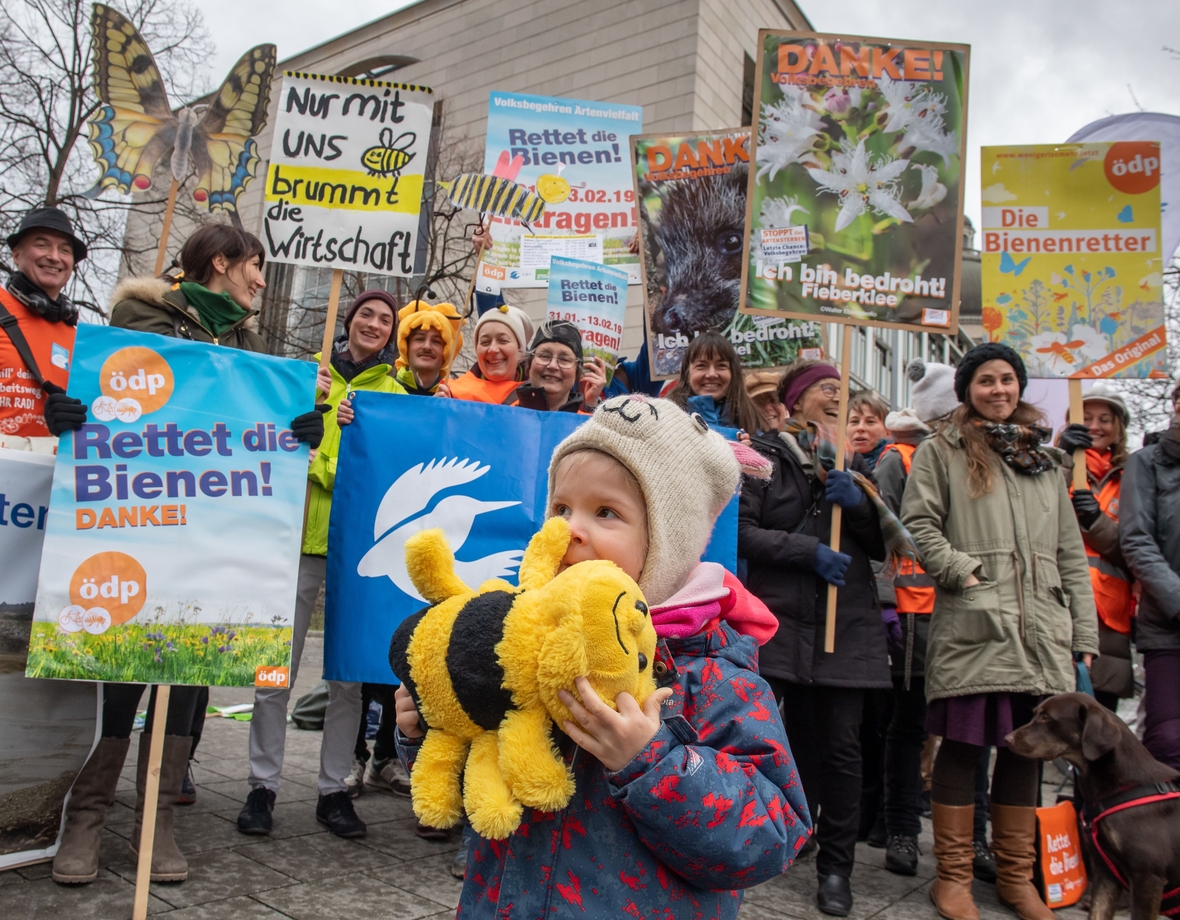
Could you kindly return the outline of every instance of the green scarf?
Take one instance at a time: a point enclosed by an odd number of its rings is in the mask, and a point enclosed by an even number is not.
[[[885,574],[894,574],[902,559],[920,562],[918,550],[915,542],[900,520],[885,503],[874,484],[865,476],[849,468],[847,462],[844,469],[877,509],[880,527],[888,554],[885,570]],[[803,452],[810,457],[814,474],[821,482],[826,482],[828,472],[834,468],[836,452],[834,443],[813,423],[803,423],[796,419],[789,419],[779,437],[793,437]]]
[[[220,337],[224,332],[249,315],[249,311],[240,306],[226,293],[214,293],[199,284],[191,282],[181,282],[179,286],[188,303],[196,309],[202,324],[216,337]]]

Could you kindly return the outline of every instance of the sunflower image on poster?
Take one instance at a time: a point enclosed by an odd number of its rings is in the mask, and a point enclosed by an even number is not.
[[[957,322],[957,261],[962,225],[964,132],[969,48],[962,46],[762,30],[756,81],[756,122],[746,224],[748,246],[743,282],[743,312],[946,330]]]

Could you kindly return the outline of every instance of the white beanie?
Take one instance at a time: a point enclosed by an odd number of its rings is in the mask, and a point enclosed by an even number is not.
[[[925,423],[939,419],[953,411],[960,405],[954,386],[955,368],[945,364],[933,362],[924,362],[916,357],[906,366],[906,376],[912,382],[911,391],[911,404],[918,419]]]
[[[513,332],[522,353],[526,351],[534,333],[532,321],[524,311],[516,307],[502,304],[488,310],[480,316],[474,327],[473,336],[473,341],[478,342],[479,332],[482,326],[491,322],[498,322],[504,324]]]
[[[646,504],[649,548],[638,582],[650,607],[663,603],[681,588],[707,548],[715,521],[738,489],[742,470],[733,447],[719,434],[709,429],[698,415],[690,416],[671,401],[630,395],[609,399],[600,405],[594,415],[555,448],[549,467],[549,496],[554,492],[556,468],[565,456],[579,450],[594,449],[613,457],[636,477]]]

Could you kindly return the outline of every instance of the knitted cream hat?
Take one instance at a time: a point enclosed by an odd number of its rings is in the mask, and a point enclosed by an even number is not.
[[[649,606],[660,605],[680,589],[706,549],[715,521],[737,490],[743,469],[737,457],[744,456],[753,475],[765,472],[758,464],[770,464],[748,448],[737,449],[696,416],[690,416],[671,401],[628,394],[605,401],[589,420],[559,444],[554,451],[549,468],[549,495],[553,494],[556,470],[562,458],[575,451],[589,449],[601,451],[616,459],[636,477],[646,503],[649,549],[638,583]]]
[[[480,316],[474,327],[473,340],[478,343],[480,328],[489,322],[498,322],[503,324],[511,330],[517,340],[519,349],[522,353],[526,351],[534,333],[533,323],[526,313],[517,307],[502,304],[488,310]]]
[[[911,403],[917,417],[923,422],[928,423],[943,417],[956,409],[960,402],[955,390],[955,368],[948,365],[934,362],[924,362],[919,358],[915,358],[906,366],[906,376],[912,382],[911,391]]]

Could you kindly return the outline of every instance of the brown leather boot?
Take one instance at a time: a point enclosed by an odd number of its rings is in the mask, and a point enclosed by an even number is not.
[[[115,790],[129,745],[129,739],[103,737],[75,779],[65,810],[64,828],[60,845],[53,861],[52,874],[54,881],[64,884],[85,884],[96,880],[99,863],[98,852],[107,809],[114,801]]]
[[[160,777],[155,834],[152,853],[151,882],[182,882],[188,877],[188,862],[175,843],[173,828],[174,806],[179,795],[184,776],[187,770],[192,741],[190,736],[165,735]],[[135,825],[130,845],[131,853],[138,858],[138,845],[142,828],[149,755],[152,736],[146,732],[141,735],[137,771],[137,800]]]
[[[1044,903],[1032,882],[1034,861],[1036,857],[1036,807],[1009,806],[991,803],[992,845],[996,866],[996,893],[1001,902],[1007,905],[1023,920],[1054,920],[1055,915]]]
[[[949,806],[934,802],[932,806],[934,844],[933,853],[937,860],[937,877],[930,889],[930,897],[939,914],[947,920],[981,920],[972,896],[973,836],[974,805],[962,806]]]

